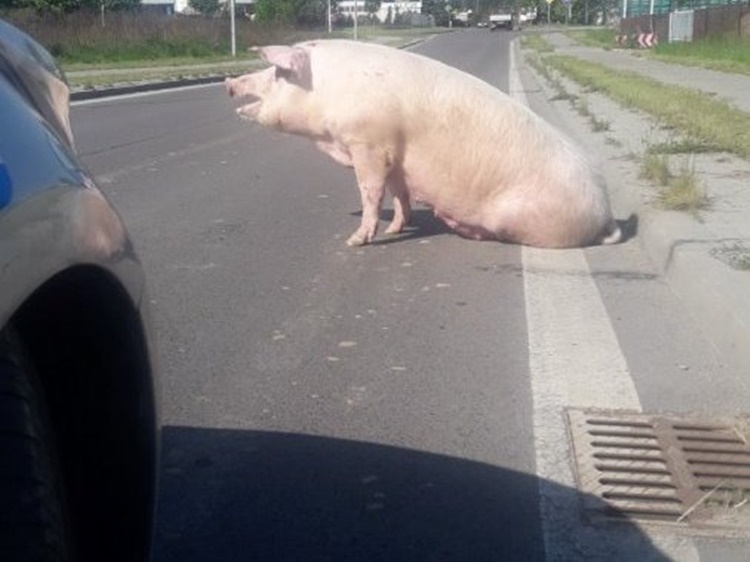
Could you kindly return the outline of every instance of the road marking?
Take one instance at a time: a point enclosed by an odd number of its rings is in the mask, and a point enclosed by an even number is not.
[[[658,547],[667,558],[683,561],[700,560],[690,538],[648,535],[629,528],[599,530],[581,525],[569,440],[565,419],[565,407],[591,407],[641,411],[641,403],[605,307],[582,250],[548,250],[523,247],[522,254],[532,396],[534,437],[542,530],[546,560],[564,560],[619,559],[644,560],[655,556],[654,547]],[[514,59],[518,41],[513,41],[510,51],[509,72],[509,91],[511,96],[529,106]]]
[[[546,380],[538,378],[536,382],[552,396],[567,396],[566,405],[570,407],[593,407],[641,411],[641,405],[624,357],[582,250],[544,250],[524,247],[522,253],[525,276],[526,302],[530,336],[530,362],[534,373],[555,375]]]

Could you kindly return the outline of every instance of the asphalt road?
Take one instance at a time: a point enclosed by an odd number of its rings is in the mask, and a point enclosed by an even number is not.
[[[570,477],[557,477],[549,451],[568,451],[557,406],[599,404],[583,379],[567,382],[569,399],[548,408],[549,398],[567,383],[549,376],[549,359],[592,344],[605,367],[596,375],[609,405],[647,410],[741,412],[749,397],[665,284],[658,277],[636,243],[550,255],[508,245],[467,241],[452,234],[425,209],[416,210],[412,230],[356,250],[343,243],[359,223],[359,198],[352,174],[317,152],[309,142],[239,122],[221,86],[82,103],[73,107],[72,120],[80,155],[124,217],[148,273],[163,388],[163,470],[155,561],[334,560],[538,560],[561,557],[659,560],[676,551],[710,555],[715,545],[648,537],[631,524],[592,533],[577,528]],[[415,48],[508,90],[511,34],[475,30],[441,36]],[[586,354],[572,357],[567,369],[587,376]],[[581,280],[586,299],[575,300],[578,285],[555,286],[549,279]],[[559,339],[549,338],[549,324],[571,326]]]

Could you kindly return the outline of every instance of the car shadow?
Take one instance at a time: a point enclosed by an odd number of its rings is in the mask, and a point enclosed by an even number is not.
[[[325,561],[529,561],[545,559],[544,542],[540,524],[539,489],[543,483],[547,496],[558,498],[577,492],[531,475],[479,462],[386,445],[298,434],[172,426],[163,430],[163,459],[154,562]],[[626,535],[628,560],[667,560],[634,525],[625,521],[607,525]],[[608,542],[608,533],[598,528],[593,534],[596,541]]]

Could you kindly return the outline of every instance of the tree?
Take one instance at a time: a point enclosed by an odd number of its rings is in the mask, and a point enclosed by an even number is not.
[[[364,7],[369,16],[373,16],[380,10],[381,4],[381,0],[365,0]]]
[[[435,24],[439,26],[448,26],[450,19],[450,15],[447,10],[447,2],[444,0],[423,0],[422,5],[422,14],[430,15],[434,16]]]
[[[188,4],[190,8],[201,14],[208,15],[214,15],[219,11],[221,6],[219,0],[188,0]]]
[[[32,9],[40,13],[48,13],[61,14],[74,12],[80,9],[88,9],[97,11],[103,8],[106,11],[117,11],[133,9],[137,8],[140,4],[140,0],[0,0],[0,7],[23,8]]]
[[[106,11],[111,11],[134,10],[141,6],[141,0],[81,0],[81,5],[98,9],[101,9],[102,5],[103,5]]]
[[[293,0],[256,0],[255,7],[256,21],[264,23],[287,24],[294,24],[295,16],[294,4]]]
[[[326,15],[327,7],[326,0],[294,0],[294,7],[295,21],[296,25],[309,26],[323,25],[326,21]]]
[[[32,9],[39,13],[50,13],[59,14],[68,13],[80,8],[80,4],[79,0],[11,0],[10,7]]]
[[[325,25],[327,14],[327,0],[257,0],[255,4],[256,21],[284,25]],[[336,0],[331,0],[332,11],[336,10],[337,4]]]

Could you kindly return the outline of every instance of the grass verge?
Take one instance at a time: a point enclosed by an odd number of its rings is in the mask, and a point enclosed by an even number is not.
[[[73,90],[104,88],[127,84],[157,81],[168,81],[215,76],[224,76],[237,75],[247,71],[251,68],[250,63],[246,62],[243,64],[227,65],[220,68],[186,67],[164,68],[155,69],[150,71],[145,69],[135,69],[131,72],[125,71],[110,72],[104,71],[93,71],[80,75],[69,76],[68,81]]]
[[[173,68],[191,66],[209,66],[213,65],[220,66],[231,64],[236,64],[240,65],[248,61],[257,59],[257,55],[253,53],[239,53],[236,58],[226,55],[216,55],[198,58],[192,57],[168,57],[157,59],[142,59],[114,62],[87,63],[79,62],[64,63],[60,65],[66,73],[74,72],[113,71],[125,72],[130,69],[138,69]]]
[[[666,85],[633,73],[618,72],[601,65],[566,56],[551,55],[544,58],[545,62],[583,86],[602,92],[627,107],[634,108],[647,112],[665,125],[674,129],[684,136],[711,146],[716,150],[729,152],[750,160],[750,114],[734,108],[725,102],[716,100],[705,94],[682,87]]]
[[[741,38],[726,36],[728,37],[712,37],[698,41],[687,42],[659,43],[652,49],[638,51],[644,56],[670,63],[674,63],[711,69],[726,72],[750,75],[750,42]],[[568,37],[580,44],[609,50],[617,46],[615,29],[595,29],[567,32]],[[628,40],[633,43],[632,38]]]
[[[578,31],[573,31],[566,33],[569,37],[578,43],[589,46],[610,49],[616,46],[616,34],[614,29],[604,28],[597,28],[597,29]]]
[[[641,163],[640,174],[640,178],[648,180],[660,187],[667,186],[673,177],[669,165],[669,161],[666,155],[653,152],[647,152],[644,157]]]
[[[657,201],[664,209],[687,212],[698,219],[700,212],[711,208],[711,202],[694,169],[685,162],[679,172],[671,178],[668,184],[659,190]]]
[[[670,63],[676,63],[712,69],[726,72],[750,75],[750,41],[738,38],[724,37],[716,37],[700,41],[690,42],[679,42],[659,44],[648,53],[650,57]]]
[[[538,33],[533,33],[531,34],[522,35],[521,40],[522,47],[538,52],[536,53],[548,53],[554,51],[554,47],[546,40],[542,34]]]

